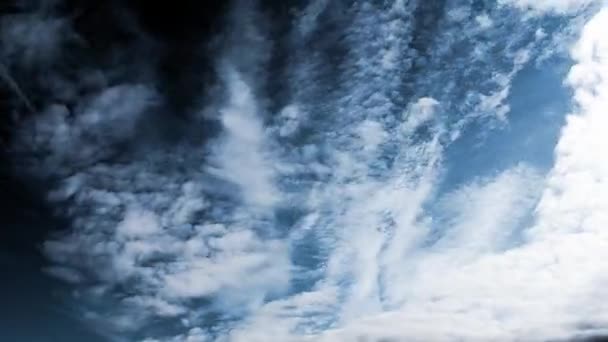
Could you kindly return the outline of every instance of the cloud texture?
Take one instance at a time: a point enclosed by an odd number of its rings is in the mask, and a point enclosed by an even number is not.
[[[252,2],[236,0],[226,21],[227,31],[215,60],[217,81],[202,94],[207,101],[189,120],[189,132],[217,127],[212,136],[154,145],[141,137],[163,98],[153,82],[106,84],[70,109],[58,101],[49,101],[39,113],[24,122],[14,145],[29,161],[23,169],[54,181],[48,199],[72,224],[43,245],[51,264],[46,271],[73,284],[75,304],[85,317],[117,340],[166,341],[417,341],[555,339],[604,333],[607,326],[606,268],[601,261],[608,250],[605,227],[608,222],[608,160],[605,156],[608,92],[608,11],[589,1],[499,1],[499,5],[477,8],[474,1],[448,1],[438,6],[424,1],[357,2],[350,5],[318,0],[293,9],[288,31],[276,38],[271,26],[258,23],[270,18]],[[544,141],[532,131],[543,126],[530,120],[529,131],[518,133],[533,144],[555,144],[552,166],[545,167],[514,152],[487,151],[495,157],[480,162],[472,158],[502,132],[515,129],[511,121],[546,115],[548,111],[512,110],[513,92],[520,77],[534,77],[541,69],[556,73],[572,93],[571,109],[560,107],[565,122],[555,141]],[[31,66],[49,62],[35,59],[61,55],[60,32],[70,31],[69,22],[48,20],[28,24],[29,16],[2,29],[12,53]],[[33,54],[26,39],[39,25],[51,25],[49,44]],[[288,54],[287,63],[273,65],[273,54]]]

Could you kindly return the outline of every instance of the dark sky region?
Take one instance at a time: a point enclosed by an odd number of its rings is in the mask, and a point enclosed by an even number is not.
[[[65,305],[66,285],[41,271],[49,263],[40,252],[41,243],[54,231],[66,226],[66,222],[49,208],[44,200],[46,185],[16,171],[23,161],[8,149],[16,122],[10,113],[17,111],[29,116],[27,108],[18,98],[12,88],[3,80],[0,85],[0,184],[0,341],[15,342],[94,342],[106,340],[84,325]],[[187,116],[189,107],[197,104],[193,102],[196,84],[209,75],[203,51],[196,53],[195,48],[208,41],[217,28],[227,1],[213,1],[181,0],[176,2],[139,0],[121,1],[92,0],[50,1],[9,1],[0,1],[0,24],[4,16],[39,11],[50,11],[72,19],[77,33],[86,40],[86,47],[76,52],[88,63],[109,63],[110,56],[120,49],[122,61],[135,61],[153,55],[156,60],[152,66],[160,76],[164,90],[168,95],[167,106],[173,108],[172,112],[160,111],[169,125],[179,125],[180,117]],[[27,81],[28,73],[11,75],[37,110],[44,103],[46,94]],[[119,76],[134,79],[146,77],[142,74]],[[128,46],[139,46],[139,48],[124,49]],[[171,132],[159,133],[170,136]]]

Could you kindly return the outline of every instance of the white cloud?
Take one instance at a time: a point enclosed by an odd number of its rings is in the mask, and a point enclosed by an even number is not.
[[[524,9],[528,9],[543,12],[553,12],[561,14],[569,13],[579,11],[594,3],[600,2],[596,0],[500,0],[498,3],[512,5]]]
[[[230,98],[228,104],[221,112],[221,120],[226,133],[218,143],[213,153],[217,168],[209,168],[210,172],[239,186],[245,200],[248,204],[256,206],[269,207],[275,204],[278,200],[278,193],[273,184],[273,167],[270,158],[263,125],[259,116],[252,89],[245,82],[234,70],[228,69],[226,81]]]
[[[572,55],[577,64],[571,69],[567,82],[574,90],[576,112],[568,117],[556,150],[557,161],[549,181],[549,186],[539,208],[539,213],[544,219],[539,232],[575,233],[579,232],[600,233],[602,227],[606,222],[605,211],[608,206],[608,197],[604,195],[608,189],[606,185],[606,176],[608,172],[608,160],[601,152],[608,143],[604,130],[608,125],[608,120],[605,114],[608,101],[608,45],[602,37],[608,32],[608,9],[604,9],[584,26],[581,38],[572,50]]]
[[[402,127],[406,134],[410,134],[417,128],[421,125],[433,119],[436,112],[437,108],[440,104],[437,100],[427,97],[423,97],[418,99],[404,115],[404,122]]]
[[[157,216],[152,212],[143,210],[132,209],[126,211],[124,219],[117,225],[116,230],[117,234],[124,236],[127,238],[144,238],[150,235],[162,233]]]
[[[185,259],[175,265],[174,270],[164,276],[165,286],[163,290],[169,297],[182,298],[193,298],[209,296],[222,291],[232,292],[229,296],[225,296],[226,305],[242,306],[251,303],[261,302],[266,294],[283,291],[288,281],[289,263],[285,256],[285,246],[279,241],[262,241],[248,230],[227,233],[221,236],[209,238],[206,246],[210,256],[201,255],[190,260]]]
[[[493,24],[493,22],[491,18],[486,14],[482,14],[475,17],[475,21],[478,23],[481,28],[485,29],[490,28]]]
[[[384,130],[380,123],[374,121],[366,120],[359,125],[358,129],[358,133],[361,139],[363,144],[363,148],[367,150],[375,150],[386,138],[387,134]]]
[[[507,247],[517,229],[522,229],[522,220],[532,209],[538,199],[542,185],[541,177],[533,170],[522,165],[504,172],[490,180],[477,181],[466,185],[455,191],[444,196],[439,203],[441,216],[445,218],[440,221],[445,235],[438,241],[434,248],[442,249],[459,248],[465,253],[475,255],[484,252],[498,252]]]

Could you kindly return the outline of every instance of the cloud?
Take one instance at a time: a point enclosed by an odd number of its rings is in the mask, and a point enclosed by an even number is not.
[[[63,179],[48,198],[73,221],[73,228],[48,240],[44,246],[45,254],[56,264],[47,270],[51,274],[79,284],[81,298],[94,312],[88,316],[96,324],[121,335],[138,336],[157,335],[144,331],[151,319],[180,320],[187,333],[176,336],[176,340],[201,340],[207,333],[195,326],[204,324],[206,315],[241,317],[256,309],[269,299],[283,294],[289,287],[291,267],[287,242],[272,237],[274,206],[280,198],[275,185],[274,155],[258,107],[255,90],[246,81],[258,66],[247,62],[230,64],[230,57],[221,57],[218,65],[225,97],[208,107],[215,110],[223,131],[208,145],[176,144],[153,150],[137,146],[142,122],[150,117],[147,112],[158,97],[149,85],[125,84],[107,88],[90,98],[79,102],[73,114],[65,106],[55,105],[23,125],[21,148],[27,151],[44,151],[44,158],[34,159],[32,164],[46,177],[50,169]],[[201,310],[190,310],[191,304],[205,302]],[[113,303],[116,309],[111,309],[99,303]],[[120,146],[133,147],[119,154]]]
[[[406,270],[408,262],[415,265],[414,272],[409,273],[405,281],[393,284],[407,293],[407,301],[395,311],[356,320],[342,329],[329,333],[328,339],[346,340],[364,335],[373,340],[383,338],[402,340],[451,340],[455,338],[509,340],[529,336],[545,340],[601,332],[606,323],[604,295],[605,267],[600,261],[606,252],[606,236],[602,228],[606,223],[606,203],[603,199],[606,161],[598,147],[608,143],[601,132],[605,119],[604,110],[608,96],[606,84],[608,50],[603,38],[608,17],[608,11],[602,10],[586,24],[579,42],[573,49],[572,55],[577,64],[571,70],[567,82],[574,88],[577,111],[569,116],[556,150],[556,161],[535,211],[534,223],[525,232],[525,244],[505,250],[487,250],[500,245],[501,231],[515,228],[512,222],[496,225],[504,219],[511,220],[519,216],[512,212],[531,206],[528,191],[536,178],[515,170],[501,175],[481,188],[469,185],[446,198],[447,203],[460,213],[456,218],[455,236],[449,233],[434,247],[416,254],[402,266]],[[486,229],[493,226],[498,229],[485,236]],[[476,255],[472,258],[464,257],[471,253]],[[479,247],[470,246],[479,242]],[[484,217],[495,222],[484,221]]]
[[[422,97],[412,105],[410,109],[406,114],[405,121],[403,124],[404,133],[409,134],[413,133],[416,128],[430,120],[432,120],[435,114],[437,108],[440,104],[437,100],[427,97]]]
[[[279,136],[284,137],[288,137],[292,135],[304,124],[305,120],[305,114],[300,111],[296,105],[291,104],[283,108],[279,114],[279,118],[281,122],[279,130]]]
[[[11,67],[13,63],[26,68],[40,68],[49,67],[63,55],[65,46],[69,43],[79,39],[72,30],[69,22],[63,19],[46,15],[42,13],[30,14],[10,15],[3,18],[2,24],[0,24],[0,31],[3,62],[9,61]]]
[[[439,198],[440,211],[448,220],[440,220],[442,235],[437,241],[424,248],[405,249],[395,258],[377,259],[383,247],[383,236],[372,229],[377,223],[374,217],[375,208],[387,209],[396,203],[388,188],[360,178],[357,183],[344,187],[355,192],[358,203],[346,205],[336,226],[349,228],[332,257],[342,261],[335,265],[335,275],[330,262],[326,279],[310,292],[318,294],[331,287],[324,282],[333,278],[345,280],[337,290],[347,298],[328,302],[341,307],[337,327],[308,336],[314,340],[341,341],[360,339],[375,340],[511,340],[524,337],[551,339],[590,334],[605,324],[602,283],[605,270],[598,260],[606,249],[602,231],[606,209],[602,207],[602,178],[605,173],[602,155],[597,154],[604,143],[602,133],[604,100],[603,29],[607,12],[601,12],[585,26],[580,42],[573,51],[573,57],[578,64],[572,68],[568,81],[576,90],[576,99],[580,112],[570,115],[557,147],[555,165],[545,182],[541,174],[523,165],[505,171],[492,178],[476,180]],[[269,317],[260,313],[260,319],[253,318],[239,335],[261,340],[269,338],[264,332],[277,321],[289,322],[276,312]],[[379,266],[378,259],[395,268],[392,278],[384,282],[385,298],[379,298],[378,274],[387,271]],[[401,229],[410,231],[432,225],[432,221],[413,214]],[[279,329],[271,335],[306,341],[306,335],[294,335]],[[415,208],[421,206],[401,188],[398,194],[408,199],[407,204]],[[352,278],[340,276],[348,273],[353,263],[361,272],[353,271]],[[382,300],[394,301],[387,311],[381,309]],[[350,162],[335,167],[350,169],[357,165]],[[299,308],[312,304],[313,300],[300,303]],[[521,236],[514,245],[513,234]],[[398,214],[408,211],[398,206]],[[373,197],[376,190],[383,198]],[[274,306],[270,303],[264,307],[269,310]],[[347,286],[352,290],[344,292],[343,286]]]
[[[328,6],[328,0],[316,0],[311,2],[310,2],[302,12],[298,19],[298,24],[299,30],[301,35],[306,36],[316,28],[316,22],[318,17],[325,11]]]
[[[500,0],[499,3],[504,4],[513,5],[521,9],[532,10],[540,12],[551,12],[559,14],[565,14],[580,11],[592,4],[600,2],[595,0]]]
[[[444,235],[433,248],[448,249],[454,246],[462,248],[465,253],[469,252],[474,255],[483,252],[499,251],[508,247],[508,243],[513,240],[517,228],[521,229],[524,217],[531,211],[539,197],[543,183],[541,178],[536,171],[523,165],[508,170],[489,180],[480,180],[467,184],[455,191],[447,194],[438,202],[439,210],[438,225],[446,225],[441,230]]]
[[[66,106],[59,104],[53,104],[47,107],[40,115],[30,119],[22,124],[23,134],[18,148],[29,152],[40,159],[35,161],[37,167],[41,167],[46,170],[32,170],[39,175],[53,173],[64,175],[104,159],[115,153],[115,148],[118,144],[126,142],[134,136],[136,128],[144,114],[156,103],[157,95],[150,87],[139,84],[125,84],[107,88],[96,94],[76,108],[76,113],[71,113]]]
[[[223,111],[226,135],[218,138],[223,149],[210,148],[223,172],[214,175],[224,182],[235,184],[241,191],[228,193],[238,205],[241,199],[248,205],[236,213],[232,204],[214,204],[214,200],[205,194],[209,187],[216,188],[207,172],[199,163],[204,154],[196,156],[175,154],[170,162],[165,154],[155,154],[123,164],[102,163],[86,168],[65,181],[64,186],[53,193],[52,200],[68,201],[71,207],[69,214],[76,218],[73,233],[47,242],[44,248],[51,259],[65,265],[63,274],[80,272],[87,275],[89,281],[98,281],[103,289],[96,297],[123,288],[131,289],[121,302],[127,307],[146,309],[146,316],[155,315],[163,317],[192,316],[196,322],[196,313],[187,312],[188,302],[195,299],[210,299],[218,311],[241,314],[261,304],[265,298],[284,292],[289,280],[290,265],[285,242],[260,237],[255,229],[264,224],[267,209],[273,205],[267,194],[273,189],[271,180],[266,180],[265,165],[261,156],[263,132],[261,125],[254,123],[256,111],[240,87]],[[92,101],[93,108],[85,110],[80,123],[71,129],[104,133],[102,126],[115,119],[105,110],[104,116],[97,116],[100,101]],[[112,110],[121,111],[119,98],[113,98],[116,103]],[[222,211],[235,213],[228,221]],[[244,170],[239,163],[251,160]],[[207,219],[201,220],[201,213],[207,213]],[[57,144],[62,148],[67,148],[67,144]],[[115,130],[107,134],[121,134]],[[58,128],[46,124],[42,127]],[[130,330],[138,325],[131,324]]]
[[[210,172],[235,184],[239,185],[242,190],[245,201],[250,205],[271,206],[278,200],[276,188],[274,190],[272,165],[269,160],[268,149],[264,140],[266,139],[263,124],[258,117],[259,113],[255,103],[253,91],[240,77],[235,71],[228,69],[227,74],[227,84],[230,98],[229,103],[221,112],[221,120],[225,133],[224,139],[220,140],[215,148],[213,162],[217,162],[217,168],[209,168]]]
[[[338,29],[340,63],[309,47],[288,52],[296,55],[286,66],[288,97],[275,106],[267,87],[283,74],[268,66],[277,48],[261,21],[269,18],[249,2],[241,1],[231,10],[224,48],[217,60],[218,81],[203,112],[218,123],[218,131],[210,140],[140,148],[129,143],[138,139],[140,125],[159,96],[151,84],[125,83],[109,87],[78,102],[73,112],[61,105],[52,105],[25,125],[20,147],[40,153],[32,163],[43,174],[60,174],[60,180],[48,200],[73,221],[71,229],[48,240],[43,247],[52,263],[47,272],[76,284],[82,301],[91,305],[91,318],[121,335],[150,341],[350,341],[358,338],[408,340],[511,340],[527,336],[557,338],[581,331],[581,325],[603,323],[602,278],[597,257],[603,255],[604,202],[601,194],[606,166],[599,152],[604,144],[602,108],[606,107],[603,29],[606,14],[599,14],[586,27],[572,54],[577,64],[567,80],[574,89],[579,113],[570,115],[557,147],[555,166],[548,176],[522,163],[481,178],[471,169],[464,182],[447,193],[441,192],[442,177],[449,172],[445,152],[473,125],[490,134],[495,127],[487,121],[509,119],[508,103],[513,80],[523,68],[538,60],[555,38],[538,39],[541,22],[530,19],[523,25],[519,12],[503,7],[478,14],[467,4],[447,2],[437,19],[422,3],[397,1],[388,9],[360,3],[344,9]],[[337,18],[329,2],[317,1],[305,9],[289,36],[323,40],[314,28]],[[166,331],[151,328],[159,321],[172,327]],[[336,71],[319,79],[319,69]],[[547,35],[557,32],[548,24]]]

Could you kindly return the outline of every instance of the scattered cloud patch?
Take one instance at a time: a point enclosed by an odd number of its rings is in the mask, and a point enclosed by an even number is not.
[[[503,4],[512,5],[525,10],[533,10],[541,13],[546,12],[550,12],[560,14],[566,14],[580,11],[586,8],[590,5],[599,2],[595,0],[500,0],[499,3]]]

